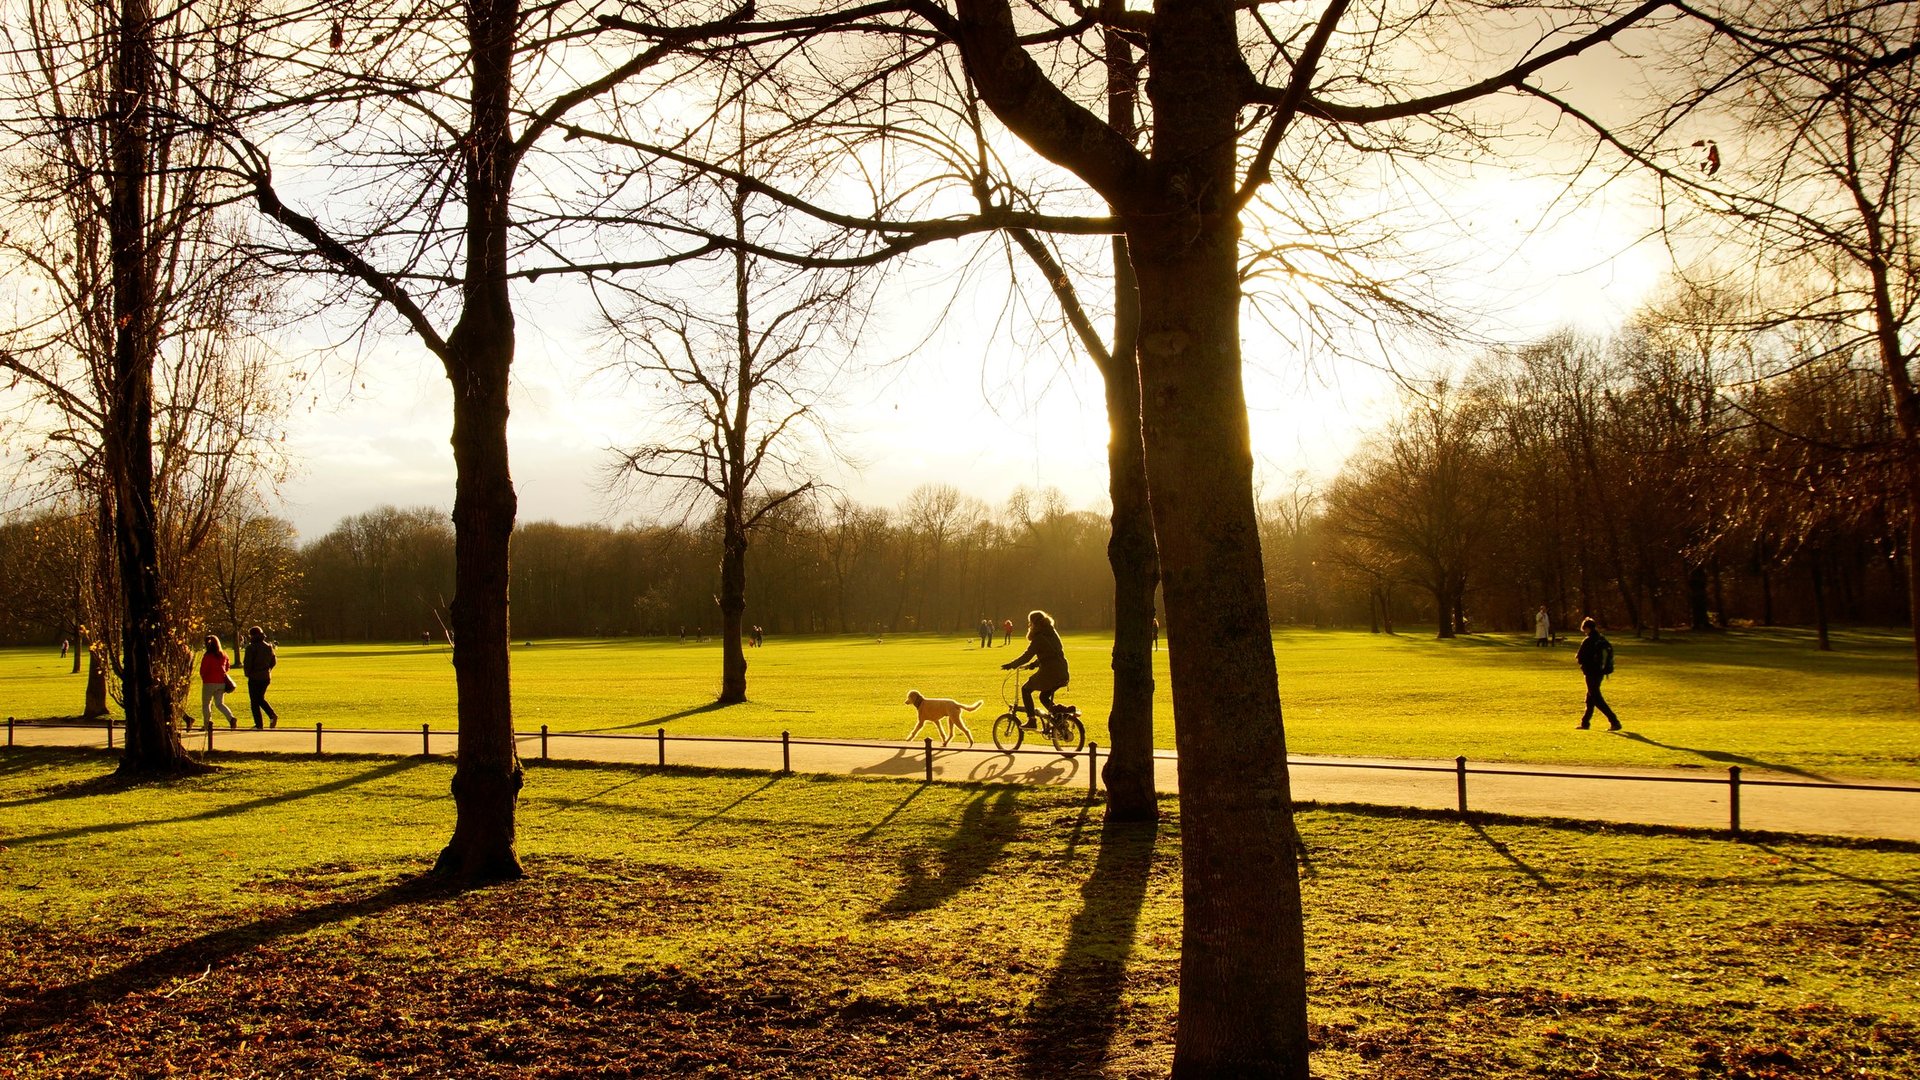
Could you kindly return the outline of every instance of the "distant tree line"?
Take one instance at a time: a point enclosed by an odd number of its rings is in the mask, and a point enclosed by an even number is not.
[[[1666,628],[1719,629],[1735,624],[1905,623],[1907,537],[1898,494],[1898,437],[1879,375],[1872,366],[1785,336],[1719,333],[1680,306],[1603,338],[1564,333],[1486,356],[1455,379],[1422,384],[1328,483],[1298,474],[1259,501],[1269,607],[1276,625],[1354,626],[1451,634],[1527,628],[1540,604],[1564,630],[1589,613],[1611,626],[1654,636]],[[925,485],[891,509],[820,493],[776,507],[748,561],[747,620],[772,634],[934,632],[970,634],[982,616],[998,622],[1044,607],[1071,629],[1110,629],[1113,614],[1105,516],[1068,507],[1059,491],[1020,491],[997,508],[947,485]],[[443,640],[453,588],[454,528],[442,510],[383,507],[350,517],[301,547],[289,523],[256,511],[220,523],[189,574],[194,623],[231,637],[256,621],[296,640]],[[515,637],[717,634],[720,520],[622,526],[522,523],[514,533],[510,594]],[[0,637],[13,644],[69,636],[89,586],[95,515],[77,509],[0,522]]]

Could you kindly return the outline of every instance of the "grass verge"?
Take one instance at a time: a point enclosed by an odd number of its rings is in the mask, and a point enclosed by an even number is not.
[[[101,780],[111,760],[91,753],[17,750],[0,758],[0,1076],[1094,1076],[1164,1076],[1173,1032],[1179,934],[1177,817],[1155,834],[1100,829],[1098,810],[1061,791],[593,767],[542,767],[525,791],[520,833],[527,880],[458,894],[416,882],[451,827],[444,761],[220,757],[221,772],[191,781],[123,788]],[[1327,1078],[1920,1076],[1920,857],[1910,849],[1838,847],[1305,810],[1301,815],[1316,1074]]]

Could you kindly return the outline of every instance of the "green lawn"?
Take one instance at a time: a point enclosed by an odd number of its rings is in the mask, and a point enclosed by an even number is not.
[[[1340,631],[1286,630],[1275,636],[1290,748],[1294,753],[1602,765],[1778,768],[1821,777],[1920,778],[1920,723],[1910,637],[1899,631],[1841,632],[1833,652],[1819,653],[1808,633],[1782,630],[1668,636],[1659,642],[1617,637],[1618,667],[1607,693],[1629,727],[1625,737],[1573,730],[1584,692],[1569,647],[1542,650],[1515,636],[1473,636],[1452,641]],[[971,638],[921,636],[779,638],[748,654],[750,703],[725,709],[709,708],[719,677],[719,645],[661,640],[547,641],[514,645],[515,712],[520,728],[648,733],[663,725],[673,734],[898,739],[912,727],[905,691],[986,700],[982,722],[1001,705],[1001,663],[1015,655],[1016,645],[980,650]],[[445,645],[289,646],[283,648],[273,694],[291,726],[450,728],[454,721],[454,680]],[[81,698],[81,682],[51,650],[0,650],[0,712],[23,717],[71,714]],[[1092,738],[1105,745],[1110,692],[1107,638],[1071,633],[1065,640],[1076,681],[1061,697],[1082,706]],[[1172,748],[1172,704],[1162,651],[1157,726],[1158,744]],[[244,689],[232,702],[245,715]]]
[[[275,759],[217,755],[214,775],[124,790],[102,780],[112,760],[99,752],[0,750],[0,1077],[139,1076],[660,1076],[976,1077],[1165,1076],[1173,1034],[1179,939],[1179,820],[1172,812],[1158,834],[1100,830],[1098,813],[1069,792],[866,780],[532,765],[519,817],[525,881],[461,894],[412,882],[451,830],[446,761],[378,758]],[[1315,1075],[1332,1080],[1842,1076],[1882,1080],[1920,1076],[1920,855],[1911,850],[1717,839],[1306,809],[1301,816]]]

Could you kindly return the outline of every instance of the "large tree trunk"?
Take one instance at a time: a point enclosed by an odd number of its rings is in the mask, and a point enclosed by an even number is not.
[[[174,717],[175,706],[161,664],[167,644],[166,608],[159,563],[152,454],[152,370],[160,327],[153,325],[154,280],[145,210],[154,64],[151,14],[147,0],[122,0],[118,15],[118,50],[111,74],[115,93],[109,121],[113,172],[108,213],[115,321],[112,395],[107,415],[104,450],[109,483],[113,486],[115,541],[124,610],[122,633],[122,681],[126,713],[126,737],[119,771],[126,775],[174,775],[197,767],[184,749]]]
[[[103,719],[109,715],[110,708],[108,699],[107,666],[96,647],[88,647],[88,665],[82,718],[90,720]]]
[[[518,7],[512,0],[473,0],[466,11],[472,47],[472,127],[467,168],[467,261],[461,318],[448,339],[445,362],[454,397],[452,442],[457,472],[454,510],[456,591],[450,614],[458,703],[458,750],[452,788],[457,812],[454,834],[436,862],[435,874],[468,882],[517,878],[523,874],[516,853],[516,799],[524,778],[513,735],[509,667],[508,591],[510,542],[518,504],[510,476],[507,436],[509,377],[514,351],[514,321],[506,278],[508,203],[511,163],[508,151],[510,67]]]
[[[1124,218],[1142,310],[1140,361],[1144,443],[1168,620],[1180,791],[1184,913],[1174,1077],[1307,1076],[1307,1035],[1302,917],[1285,743],[1252,484],[1252,459],[1240,354],[1237,214],[1233,210],[1239,60],[1232,3],[1161,5],[1148,90],[1156,114],[1155,189]]]
[[[1447,639],[1455,637],[1449,594],[1443,586],[1435,586],[1430,589],[1435,607],[1437,631],[1437,639]]]
[[[727,514],[720,572],[719,606],[722,623],[722,683],[717,703],[725,706],[747,701],[747,667],[742,640],[744,615],[746,604],[746,554],[749,540],[738,522],[738,508],[730,508]]]

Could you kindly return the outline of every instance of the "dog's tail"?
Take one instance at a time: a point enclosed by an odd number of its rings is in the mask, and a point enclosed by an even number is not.
[[[960,705],[961,711],[974,711],[980,709],[984,702],[984,698],[975,702],[970,705]]]

